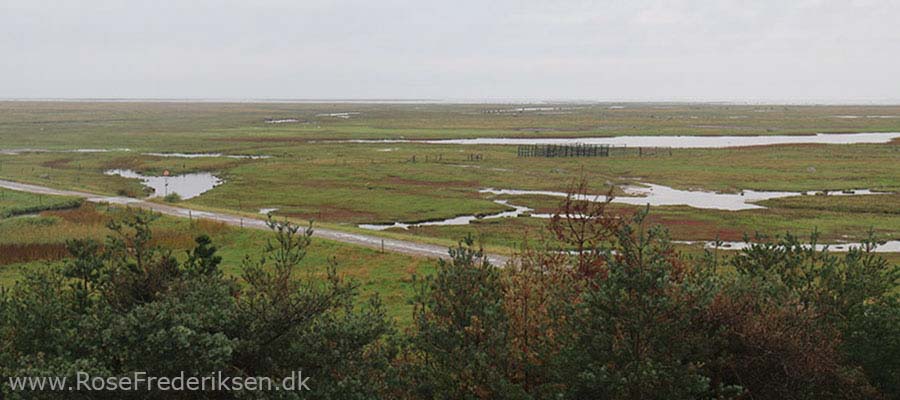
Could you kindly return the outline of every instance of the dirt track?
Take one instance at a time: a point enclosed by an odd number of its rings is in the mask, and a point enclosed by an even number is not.
[[[13,190],[39,194],[79,197],[95,203],[107,203],[141,208],[155,211],[169,216],[201,218],[218,221],[234,226],[241,226],[257,229],[268,229],[262,219],[242,217],[235,215],[194,210],[125,197],[105,196],[76,191],[55,189],[46,187],[9,181],[0,179],[0,187]],[[314,236],[325,239],[377,249],[409,255],[422,257],[437,258],[447,256],[447,248],[440,246],[386,238],[362,234],[345,232],[317,227],[314,231]],[[499,255],[488,255],[489,260],[495,265],[501,266],[506,263],[507,258]]]

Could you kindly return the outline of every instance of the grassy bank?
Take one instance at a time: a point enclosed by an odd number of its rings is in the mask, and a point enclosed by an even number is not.
[[[45,196],[37,194],[24,193],[0,188],[0,219],[23,215],[32,214],[47,210],[58,210],[78,207],[83,202],[79,199],[60,197]]]

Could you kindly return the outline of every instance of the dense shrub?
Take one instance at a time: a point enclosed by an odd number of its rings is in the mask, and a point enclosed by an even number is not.
[[[275,235],[259,261],[247,261],[241,283],[226,277],[218,270],[219,258],[208,237],[200,236],[182,265],[167,250],[154,246],[151,225],[155,217],[144,212],[132,212],[108,224],[113,233],[104,245],[87,239],[67,243],[72,257],[64,266],[33,269],[10,290],[0,294],[0,376],[66,376],[73,380],[76,370],[103,376],[125,376],[141,370],[149,376],[203,376],[219,371],[230,377],[265,376],[280,379],[301,368],[306,376],[311,377],[315,391],[303,398],[367,398],[383,390],[384,374],[391,353],[384,339],[392,330],[377,299],[358,305],[356,284],[344,281],[332,271],[325,280],[297,274],[312,232],[287,223],[268,221]],[[4,381],[4,398],[198,398],[296,398],[297,393],[289,392],[95,392],[11,392]]]
[[[631,216],[607,214],[605,204],[573,200],[584,196],[569,196],[548,227],[553,238],[576,251],[562,252],[552,248],[529,248],[504,268],[489,267],[469,240],[452,250],[450,261],[441,263],[433,278],[422,281],[416,296],[416,324],[411,329],[399,363],[400,383],[391,395],[412,398],[512,398],[693,399],[698,398],[797,399],[897,398],[900,330],[897,288],[900,270],[872,252],[874,243],[840,256],[815,249],[815,244],[802,244],[794,236],[766,239],[730,257],[718,257],[714,250],[698,257],[686,257],[674,251],[663,228],[644,226],[646,210]]]

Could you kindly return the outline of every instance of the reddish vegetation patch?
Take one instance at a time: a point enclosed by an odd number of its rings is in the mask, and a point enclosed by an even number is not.
[[[213,236],[222,233],[228,229],[229,229],[228,225],[222,222],[204,219],[201,219],[194,221],[194,228],[198,231],[208,235]]]
[[[54,216],[69,222],[82,225],[105,225],[109,218],[105,215],[96,211],[95,206],[90,204],[83,204],[81,207],[73,209],[48,211],[41,212],[41,216]]]
[[[69,255],[64,244],[60,243],[46,244],[38,244],[31,243],[27,244],[0,244],[0,265],[5,265],[35,261],[53,261],[63,259]]]
[[[66,168],[68,163],[72,161],[72,158],[63,158],[61,159],[57,159],[48,161],[41,163],[41,166],[54,169],[61,169]]]
[[[438,185],[442,187],[478,187],[478,182],[456,181],[443,181],[438,183],[411,179],[394,176],[390,176],[383,181],[388,184],[399,185],[426,186],[431,187]]]
[[[125,156],[116,158],[105,164],[105,169],[129,169],[138,170],[143,165],[141,159],[135,156]]]
[[[701,227],[707,224],[700,221],[692,220],[668,220],[662,219],[661,223],[665,223],[665,224],[683,227]]]
[[[288,217],[308,220],[325,221],[348,222],[361,221],[372,221],[378,218],[374,213],[370,213],[334,207],[321,207],[318,212],[286,212],[282,214]]]
[[[213,236],[220,234],[228,228],[225,224],[220,222],[202,219],[198,219],[193,221],[190,229],[166,229],[162,230],[154,229],[154,233],[153,244],[166,248],[179,249],[191,249],[195,244],[195,238],[202,234]]]
[[[654,216],[651,213],[648,217],[648,224],[660,224],[668,228],[672,236],[693,239],[702,239],[709,240],[715,238],[726,241],[738,241],[743,239],[744,232],[735,229],[718,226],[712,223],[697,220],[681,219],[668,219],[664,217]]]
[[[235,142],[246,142],[269,143],[296,142],[308,142],[312,140],[308,138],[292,137],[228,137],[224,138],[215,138],[210,140],[216,141]],[[324,140],[315,140],[318,141],[326,141]]]
[[[194,242],[194,235],[187,232],[160,232],[155,234],[151,244],[162,247],[172,249],[183,249],[190,248]]]

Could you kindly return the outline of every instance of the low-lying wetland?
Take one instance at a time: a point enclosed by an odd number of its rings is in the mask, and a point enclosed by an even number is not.
[[[809,232],[818,228],[829,242],[858,241],[869,227],[885,240],[900,240],[900,151],[900,118],[865,118],[864,116],[900,116],[900,107],[839,106],[811,107],[749,105],[625,104],[446,105],[312,104],[196,105],[62,103],[29,105],[0,103],[0,142],[10,155],[0,155],[0,178],[43,186],[97,193],[124,205],[149,195],[144,180],[153,178],[153,198],[167,195],[163,171],[170,170],[169,191],[178,194],[188,208],[260,215],[272,212],[280,218],[310,219],[355,231],[360,224],[377,225],[377,235],[401,235],[416,240],[455,240],[468,233],[481,234],[492,245],[514,249],[523,229],[543,225],[570,183],[582,175],[592,184],[590,194],[605,194],[605,187],[618,186],[614,206],[637,208],[651,203],[651,219],[670,228],[675,240],[740,240],[742,233]],[[591,143],[675,148],[664,155],[649,157],[640,153],[601,157],[517,158],[517,144],[526,143]],[[178,175],[207,174],[190,194],[175,187]],[[130,170],[132,178],[103,174],[111,169]],[[478,192],[489,187],[504,194]],[[65,110],[66,120],[59,120],[58,111]]]
[[[132,170],[118,169],[105,171],[105,174],[120,176],[124,178],[140,179],[143,185],[152,190],[150,197],[166,197],[172,194],[177,195],[180,199],[185,200],[197,197],[223,183],[223,180],[210,173],[190,173],[181,175],[167,176],[151,176],[143,175]]]

